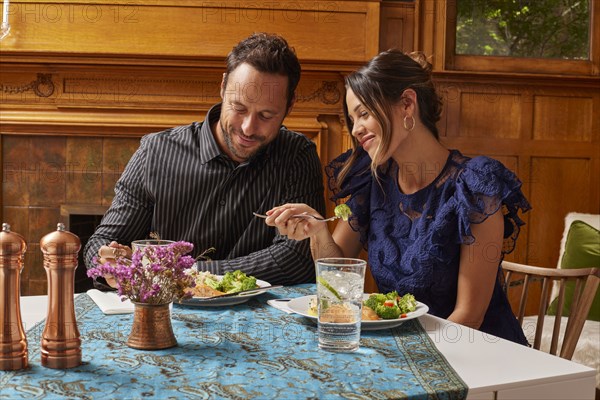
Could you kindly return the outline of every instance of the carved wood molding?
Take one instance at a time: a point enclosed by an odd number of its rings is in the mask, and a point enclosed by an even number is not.
[[[222,71],[212,68],[188,69],[184,70],[166,67],[155,68],[151,67],[138,68],[124,67],[95,67],[66,65],[54,67],[52,73],[47,73],[43,65],[29,65],[25,68],[7,65],[3,67],[3,72],[0,83],[3,110],[28,110],[44,105],[64,109],[93,108],[91,114],[102,113],[105,109],[149,110],[170,110],[190,112],[207,109],[221,101],[220,90]],[[303,75],[297,90],[296,110],[313,114],[322,112],[341,113],[341,100],[344,92],[342,75],[337,72],[318,72],[310,71]],[[7,113],[0,117],[5,122],[10,122]],[[37,77],[25,84],[16,84],[13,82],[25,82],[31,79],[32,75]]]
[[[52,79],[52,74],[37,73],[37,79],[36,79],[26,84],[20,85],[12,85],[8,84],[0,83],[0,91],[4,93],[13,94],[18,94],[30,91],[31,90],[36,96],[41,97],[51,97],[55,90],[55,85]]]
[[[342,94],[338,86],[339,81],[323,81],[321,86],[316,90],[308,95],[304,96],[300,95],[297,95],[297,102],[308,102],[312,101],[316,99],[324,104],[329,105],[333,105],[339,103],[341,98]]]

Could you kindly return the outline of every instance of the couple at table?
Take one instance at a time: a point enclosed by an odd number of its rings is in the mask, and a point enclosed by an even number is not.
[[[497,279],[503,255],[513,249],[522,223],[516,212],[530,209],[517,177],[498,162],[486,157],[469,158],[440,144],[436,124],[441,114],[441,102],[431,79],[431,66],[420,53],[406,54],[396,50],[385,51],[346,78],[344,113],[354,147],[328,164],[326,171],[334,202],[345,202],[353,212],[348,222],[340,221],[332,234],[324,222],[293,216],[303,213],[324,217],[324,207],[321,165],[314,144],[304,136],[286,129],[281,123],[293,108],[296,88],[300,78],[300,64],[292,48],[280,36],[257,33],[238,43],[227,57],[221,88],[222,102],[209,110],[204,121],[144,136],[116,185],[114,201],[84,251],[89,268],[94,256],[107,254],[106,250],[130,255],[129,243],[155,232],[163,238],[193,242],[196,255],[213,246],[212,261],[199,261],[197,268],[219,274],[238,269],[274,284],[314,282],[314,259],[324,257],[356,257],[362,248],[368,249],[370,269],[381,292],[411,293],[428,306],[432,314],[523,344],[527,342]],[[268,214],[266,221],[253,216],[253,212]]]

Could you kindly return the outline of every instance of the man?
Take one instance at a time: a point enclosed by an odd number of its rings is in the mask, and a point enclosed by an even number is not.
[[[321,213],[325,211],[321,167],[315,145],[302,135],[288,130],[281,125],[294,106],[296,88],[300,77],[300,64],[294,52],[282,37],[260,33],[241,41],[227,57],[227,68],[221,84],[221,103],[210,109],[204,122],[177,127],[143,137],[139,148],[132,157],[115,187],[115,199],[84,249],[87,268],[92,266],[94,256],[100,255],[103,262],[111,254],[131,254],[127,245],[134,240],[147,238],[152,231],[163,239],[188,241],[194,244],[194,257],[212,247],[217,250],[210,255],[212,261],[198,261],[198,269],[220,274],[238,269],[273,284],[290,284],[314,281],[314,269],[308,241],[297,242],[279,234],[251,213],[261,213],[284,203],[309,203]]]

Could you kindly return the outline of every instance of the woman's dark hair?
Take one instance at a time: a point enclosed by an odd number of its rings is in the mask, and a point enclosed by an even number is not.
[[[432,67],[422,52],[416,52],[407,54],[399,50],[393,49],[381,53],[369,61],[365,66],[349,75],[345,79],[347,89],[351,89],[358,99],[380,124],[382,131],[382,138],[381,143],[376,152],[377,156],[373,158],[372,170],[376,176],[377,160],[388,151],[392,135],[392,120],[393,106],[400,102],[406,89],[413,89],[416,93],[420,122],[439,140],[439,135],[436,124],[440,118],[442,104],[431,78]],[[340,172],[337,182],[341,184],[356,156],[354,151]],[[353,131],[353,123],[349,116],[347,102],[344,96],[343,109],[349,133]],[[352,137],[353,146],[355,150],[359,146],[356,138]]]
[[[287,105],[288,109],[292,104],[301,73],[301,66],[293,48],[290,47],[285,39],[279,36],[265,33],[255,33],[238,43],[228,55],[226,59],[227,67],[224,79],[224,84],[226,87],[228,75],[241,64],[247,63],[260,72],[283,75],[288,77],[287,98]]]

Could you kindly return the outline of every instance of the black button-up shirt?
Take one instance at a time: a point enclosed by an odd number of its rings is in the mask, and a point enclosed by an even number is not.
[[[250,275],[274,284],[289,284],[314,281],[314,267],[307,240],[298,242],[279,235],[276,229],[267,226],[263,220],[253,216],[252,212],[263,213],[275,206],[287,203],[306,203],[321,213],[325,211],[321,165],[314,144],[304,136],[281,127],[278,136],[262,151],[246,162],[238,164],[220,151],[211,129],[211,123],[219,119],[221,105],[216,105],[207,113],[207,121],[174,128],[144,136],[138,149],[133,155],[116,185],[114,199],[96,231],[89,240],[84,251],[88,268],[101,246],[113,240],[128,245],[134,240],[147,238],[150,232],[157,232],[162,239],[187,241],[194,244],[194,257],[211,247],[216,249],[211,262],[199,262],[199,268],[217,274],[239,269]]]

